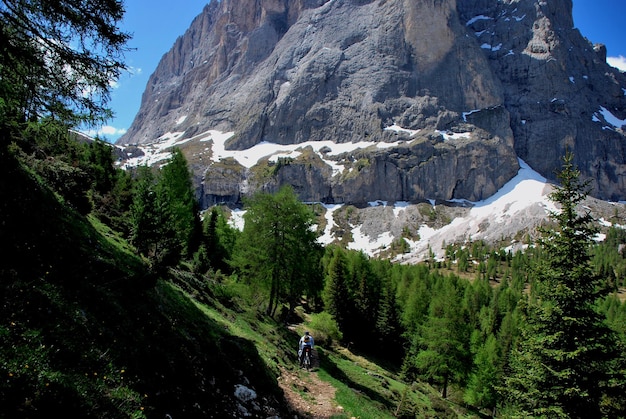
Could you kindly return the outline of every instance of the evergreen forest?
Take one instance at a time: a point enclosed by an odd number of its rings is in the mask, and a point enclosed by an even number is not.
[[[82,125],[107,119],[108,81],[124,71],[123,54],[128,35],[116,29],[124,10],[121,1],[9,1],[0,4],[2,46],[0,63],[0,418],[79,417],[105,418],[313,417],[288,405],[278,381],[285,371],[303,378],[312,373],[335,388],[336,418],[484,418],[626,418],[626,249],[626,229],[611,227],[602,242],[595,241],[599,225],[580,204],[589,193],[569,153],[564,156],[558,185],[550,196],[560,209],[541,230],[541,237],[516,254],[481,242],[447,244],[445,260],[405,266],[336,245],[320,246],[314,226],[324,218],[319,205],[301,203],[288,185],[275,194],[260,193],[246,199],[243,231],[232,226],[230,208],[216,206],[201,212],[186,159],[180,150],[172,148],[169,160],[161,166],[119,169],[115,148],[100,139],[88,139],[75,131]],[[298,338],[307,329],[316,337],[318,360],[314,372],[300,371],[294,355]],[[254,404],[233,397],[233,389],[245,384],[258,392]]]

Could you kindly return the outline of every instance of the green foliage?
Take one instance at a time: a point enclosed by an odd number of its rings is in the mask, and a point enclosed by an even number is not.
[[[99,139],[96,139],[95,141],[86,145],[85,158],[91,168],[94,190],[99,193],[105,193],[111,190],[115,180],[116,175],[116,171],[114,166],[113,153],[112,147]]]
[[[410,251],[410,244],[407,242],[405,238],[401,237],[397,239],[396,239],[392,242],[390,247],[392,252],[395,254],[405,253],[409,253]]]
[[[464,401],[471,405],[478,407],[495,408],[498,400],[498,396],[496,390],[496,386],[500,384],[500,380],[502,372],[498,368],[500,364],[498,343],[496,337],[491,333],[484,343],[480,344],[474,356],[472,372],[470,373],[466,390],[464,394]]]
[[[161,229],[170,225],[169,220],[159,219],[164,215],[157,211],[158,205],[158,197],[156,191],[156,182],[155,177],[151,169],[146,166],[142,166],[137,169],[137,179],[134,186],[133,195],[133,202],[131,206],[131,243],[133,243],[139,253],[156,260],[160,259],[158,250],[161,237]]]
[[[259,193],[247,201],[247,211],[244,217],[245,225],[233,252],[232,266],[241,275],[244,280],[266,291],[269,299],[266,312],[273,316],[281,303],[289,304],[289,312],[292,312],[303,293],[314,297],[321,288],[320,279],[315,268],[318,264],[321,249],[316,241],[316,236],[312,229],[313,215],[307,206],[299,202],[292,189],[284,186],[276,195]]]
[[[282,167],[290,165],[293,161],[294,159],[290,157],[279,157],[276,163],[273,167],[272,172],[271,171],[272,176],[276,176],[278,174]]]
[[[194,197],[190,177],[185,158],[180,151],[175,149],[169,163],[159,170],[154,170],[145,166],[138,168],[134,187],[132,204],[130,208],[131,228],[131,240],[136,247],[139,253],[149,258],[154,269],[158,270],[168,266],[175,266],[183,256],[192,259],[200,244],[202,231],[198,213],[198,205]],[[202,256],[197,254],[198,262]],[[207,252],[206,247],[202,252]]]
[[[512,372],[507,378],[504,394],[521,415],[556,417],[613,417],[615,412],[605,411],[606,402],[618,388],[624,389],[626,378],[617,366],[622,356],[616,335],[611,332],[596,309],[595,303],[606,289],[590,265],[590,251],[596,231],[589,213],[577,214],[576,207],[587,195],[586,184],[579,181],[579,171],[573,167],[573,156],[569,153],[564,157],[562,170],[559,174],[561,185],[551,195],[551,199],[560,205],[561,212],[551,214],[559,230],[549,230],[541,243],[543,255],[536,268],[536,279],[529,299],[522,309],[524,318],[520,341],[512,353],[511,364]]]
[[[616,291],[620,287],[626,286],[626,264],[624,248],[626,248],[626,230],[618,227],[610,227],[607,232],[605,239],[594,248],[592,253],[593,265],[600,275],[605,278],[607,282],[606,286],[612,291]]]
[[[114,176],[112,188],[101,195],[97,193],[92,193],[92,212],[100,219],[116,231],[125,237],[130,237],[130,210],[133,200],[133,181],[131,173],[125,170],[117,169]]]
[[[464,311],[461,304],[462,284],[450,277],[446,277],[435,284],[436,289],[429,307],[429,315],[419,332],[412,340],[412,349],[407,356],[404,366],[405,374],[412,378],[416,376],[422,377],[429,381],[440,384],[443,398],[447,398],[448,384],[453,383],[461,383],[466,379],[468,362],[470,358],[469,347],[469,330],[464,319]]]
[[[204,217],[202,230],[203,228],[201,251],[206,252],[206,259],[203,265],[198,267],[200,272],[205,272],[209,269],[223,272],[230,273],[231,268],[228,262],[232,258],[232,254],[239,231],[229,225],[223,209],[218,207],[213,207],[207,216]]]
[[[567,411],[569,404],[591,415],[618,416],[623,410],[624,360],[618,354],[626,340],[626,305],[615,295],[605,295],[621,283],[623,231],[612,229],[601,246],[588,239],[595,231],[565,218],[557,222],[558,234],[549,234],[539,247],[514,255],[477,243],[446,246],[446,264],[398,265],[332,246],[322,256],[310,227],[314,216],[289,190],[250,199],[244,233],[229,226],[224,208],[214,208],[204,217],[203,234],[194,245],[197,205],[173,205],[174,201],[190,204],[192,194],[185,159],[174,150],[171,166],[158,170],[140,167],[135,175],[115,169],[108,145],[101,142],[80,144],[67,134],[67,127],[48,121],[30,124],[12,149],[19,161],[2,149],[0,171],[12,183],[0,183],[3,249],[0,267],[4,323],[0,323],[0,375],[10,378],[0,384],[4,411],[25,412],[24,394],[31,394],[30,407],[55,413],[55,404],[102,416],[163,416],[167,406],[190,406],[206,397],[201,376],[217,375],[227,382],[241,369],[275,391],[274,374],[292,362],[295,334],[257,310],[262,306],[271,316],[283,303],[300,312],[321,310],[320,295],[327,311],[307,313],[320,343],[349,342],[361,355],[374,356],[395,371],[403,360],[406,384],[390,373],[363,367],[363,358],[327,351],[319,373],[339,388],[336,398],[351,414],[364,417],[456,417],[461,403],[480,409],[502,408],[507,415],[574,415]],[[205,417],[224,404],[217,396],[199,408],[197,417]],[[125,240],[127,236],[152,266],[144,265]],[[463,279],[452,274],[453,264],[464,261]],[[578,377],[592,377],[597,390],[588,388]],[[437,387],[451,402],[443,401],[429,385]]]
[[[314,335],[318,344],[322,342],[330,344],[334,341],[340,341],[343,339],[343,335],[337,323],[329,313],[324,311],[325,312],[311,314],[309,324],[310,328],[315,331]]]
[[[111,112],[105,107],[109,97],[110,81],[117,79],[125,67],[122,58],[129,35],[118,30],[124,13],[122,2],[101,0],[86,2],[78,0],[4,0],[0,6],[0,43],[4,46],[0,52],[0,92],[3,99],[0,103],[1,126],[6,127],[9,120],[22,122],[37,120],[44,116],[52,116],[57,120],[75,123],[80,121],[92,122],[96,119],[106,119]]]
[[[427,318],[432,293],[431,289],[433,280],[426,266],[412,268],[403,268],[403,270],[397,292],[398,301],[402,311],[401,322],[406,334],[413,337]]]
[[[344,253],[341,248],[337,247],[333,249],[331,258],[327,268],[327,276],[323,296],[325,310],[331,314],[342,331],[349,330],[351,314],[356,310],[350,306],[352,300],[347,282],[348,275]]]
[[[185,158],[180,149],[174,148],[170,159],[160,170],[160,174],[158,184],[166,205],[171,216],[172,227],[175,233],[182,256],[191,256],[199,244],[201,231],[201,226],[199,218],[199,205],[196,199],[191,179],[191,175]]]
[[[280,395],[274,374],[265,361],[281,353],[284,359],[287,350],[279,345],[289,341],[274,321],[253,323],[254,314],[246,317],[256,331],[254,342],[272,342],[262,356],[253,341],[230,332],[224,325],[231,319],[240,318],[241,307],[234,312],[224,308],[207,293],[207,287],[182,274],[171,278],[176,284],[183,284],[201,299],[223,309],[221,322],[208,317],[195,300],[168,281],[146,281],[147,266],[124,245],[124,239],[94,217],[85,218],[66,206],[33,171],[14,159],[5,159],[0,166],[1,175],[10,177],[13,183],[0,183],[2,219],[0,233],[3,256],[0,260],[0,319],[0,417],[42,417],[50,415],[92,417],[163,417],[167,415],[191,417],[228,416],[233,413],[232,382],[243,382],[242,374],[255,385],[260,398],[276,401]]]
[[[395,357],[400,358],[402,353],[402,347],[403,341],[401,340],[402,330],[400,322],[400,310],[395,297],[395,289],[392,283],[388,282],[380,294],[380,302],[375,325],[375,333],[378,339],[377,347],[381,349],[380,352],[381,354],[391,358]]]

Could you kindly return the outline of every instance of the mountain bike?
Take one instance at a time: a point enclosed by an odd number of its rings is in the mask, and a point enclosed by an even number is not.
[[[303,349],[302,365],[308,372],[311,368],[311,347],[309,346],[304,346]]]

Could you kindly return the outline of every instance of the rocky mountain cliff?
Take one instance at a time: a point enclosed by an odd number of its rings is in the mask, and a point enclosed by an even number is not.
[[[161,143],[176,144],[188,156],[204,207],[221,202],[237,204],[245,194],[258,190],[274,191],[284,183],[292,184],[302,200],[329,203],[364,203],[369,201],[480,200],[492,195],[519,172],[518,157],[551,180],[567,148],[571,149],[584,176],[592,180],[593,196],[605,199],[623,199],[626,194],[626,137],[626,76],[606,64],[606,50],[583,38],[572,22],[572,0],[220,0],[212,0],[163,58],[148,82],[139,112],[127,134],[117,142],[144,147]],[[244,161],[235,150],[266,150]],[[218,152],[219,138],[227,139]]]

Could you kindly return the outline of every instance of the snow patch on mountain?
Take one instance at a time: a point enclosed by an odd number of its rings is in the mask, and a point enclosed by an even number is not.
[[[167,160],[171,155],[171,149],[190,141],[211,142],[211,160],[215,162],[228,158],[233,158],[243,166],[250,169],[265,157],[274,162],[280,157],[288,157],[295,158],[300,154],[300,150],[310,146],[320,157],[325,163],[332,167],[335,174],[342,173],[345,167],[329,157],[338,156],[345,153],[350,153],[360,149],[375,147],[379,149],[390,148],[398,145],[403,141],[387,142],[362,141],[349,143],[335,143],[331,141],[309,141],[297,144],[283,145],[264,141],[244,150],[226,150],[226,142],[236,133],[210,130],[190,138],[181,139],[183,132],[167,133],[160,137],[153,143],[136,146],[143,151],[144,155],[126,160],[123,164],[125,168],[146,164],[150,165],[160,161]],[[404,132],[414,136],[418,131],[405,129],[395,125],[389,128],[397,132]]]
[[[520,169],[517,175],[495,194],[486,200],[470,203],[472,207],[467,216],[462,218],[456,218],[449,224],[440,229],[435,230],[423,224],[419,231],[419,239],[414,241],[407,240],[411,246],[411,252],[400,259],[413,261],[425,259],[431,251],[437,258],[442,259],[445,254],[445,244],[457,242],[460,238],[469,241],[483,240],[491,242],[500,238],[494,236],[499,234],[502,238],[514,236],[521,226],[530,225],[538,220],[537,213],[546,215],[551,211],[556,211],[556,207],[548,198],[549,188],[546,180],[523,161],[519,159]]]
[[[342,204],[336,204],[326,205],[326,204],[322,206],[324,206],[326,210],[325,217],[326,221],[326,225],[323,233],[318,239],[318,243],[325,245],[331,244],[334,240],[332,232],[332,228],[336,226],[333,215],[335,211],[342,207]]]
[[[551,187],[544,178],[519,158],[520,169],[517,175],[492,196],[482,201],[461,201],[448,203],[471,207],[466,216],[454,218],[450,223],[438,229],[424,224],[420,225],[414,233],[415,239],[404,238],[410,246],[410,251],[397,257],[396,261],[410,263],[418,262],[433,256],[438,259],[444,258],[446,244],[482,240],[493,242],[516,236],[521,231],[530,231],[552,211],[557,210],[548,197]],[[320,157],[336,171],[342,171],[344,167],[328,157],[352,152],[360,148],[375,147],[391,147],[401,142],[386,143],[362,141],[353,143],[336,144],[331,141],[313,141],[290,145],[282,145],[266,142],[262,142],[246,150],[227,150],[225,144],[235,133],[211,130],[190,138],[182,139],[183,132],[174,132],[163,135],[154,143],[139,146],[145,155],[124,161],[123,167],[127,168],[144,164],[151,165],[167,159],[171,156],[171,149],[192,140],[208,142],[211,153],[211,159],[216,162],[226,158],[233,158],[249,169],[265,157],[275,162],[280,157],[297,157],[303,147],[311,146]],[[387,250],[396,238],[390,231],[366,232],[363,225],[350,225],[352,240],[346,245],[350,249],[359,250],[373,258]],[[338,227],[333,215],[345,204],[324,205],[326,224],[318,240],[320,244],[325,245],[340,241],[341,237],[335,236],[333,228]],[[402,201],[393,203],[377,200],[368,203],[370,207],[391,207],[392,215],[397,221],[413,204]],[[230,224],[239,230],[243,230],[245,210],[234,209],[231,213]],[[615,117],[603,107],[596,115],[613,126],[626,122]],[[439,132],[446,141],[468,138],[469,133],[457,133]],[[412,131],[396,126],[387,128],[413,135]],[[512,241],[510,245],[511,250],[523,244]],[[436,207],[436,200],[429,200],[432,206]]]
[[[621,119],[615,116],[614,114],[604,107],[600,107],[599,111],[593,114],[592,120],[595,122],[602,122],[602,119],[609,125],[603,126],[603,129],[611,129],[620,128],[626,124],[626,119]],[[602,118],[601,120],[600,115]]]

